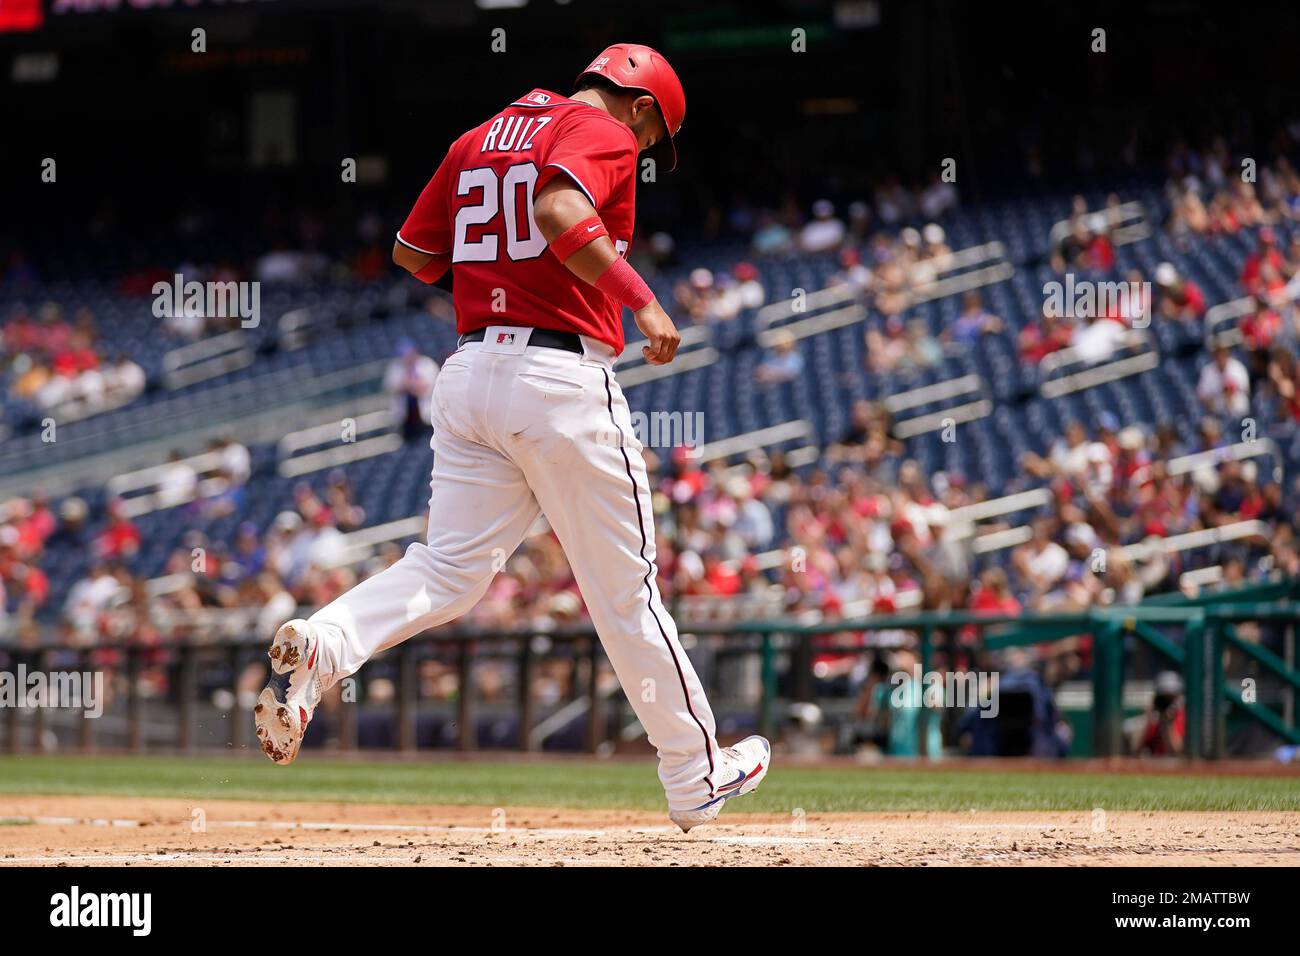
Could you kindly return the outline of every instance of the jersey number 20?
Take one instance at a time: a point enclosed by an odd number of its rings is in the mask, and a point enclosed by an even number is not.
[[[543,253],[548,243],[533,218],[534,189],[538,176],[538,168],[532,162],[513,165],[501,177],[491,166],[460,171],[456,195],[463,197],[481,189],[481,202],[462,206],[456,213],[452,262],[496,262],[499,257],[499,235],[491,228],[484,230],[479,239],[472,240],[467,237],[470,226],[491,226],[500,212],[504,217],[506,253],[512,261],[535,259]],[[526,225],[519,221],[519,193],[522,188],[527,218]]]

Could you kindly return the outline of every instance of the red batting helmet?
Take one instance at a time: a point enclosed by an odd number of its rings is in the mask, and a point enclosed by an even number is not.
[[[619,43],[607,47],[577,78],[577,84],[586,76],[600,76],[622,88],[644,90],[654,98],[668,131],[668,151],[671,159],[670,170],[676,167],[677,157],[673,139],[681,127],[685,111],[684,91],[675,72],[663,56],[651,48],[643,45]]]

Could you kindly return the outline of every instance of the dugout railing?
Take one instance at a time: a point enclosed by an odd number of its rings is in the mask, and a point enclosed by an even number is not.
[[[687,647],[708,647],[709,673],[717,675],[725,662],[748,662],[745,700],[752,725],[770,736],[779,732],[790,703],[816,703],[822,691],[813,661],[830,656],[865,655],[904,643],[915,648],[923,674],[953,668],[963,653],[996,671],[999,655],[1014,647],[1033,648],[1080,636],[1091,640],[1091,753],[1103,757],[1124,753],[1125,683],[1158,667],[1182,673],[1186,704],[1186,756],[1205,760],[1225,756],[1227,719],[1249,722],[1281,743],[1300,744],[1294,699],[1300,682],[1294,642],[1300,618],[1300,581],[1282,580],[1185,597],[1176,593],[1132,606],[1097,607],[1076,612],[1005,615],[929,611],[810,622],[778,619],[683,625]],[[537,749],[537,725],[566,705],[582,725],[579,749],[598,752],[612,743],[632,713],[608,670],[599,641],[590,627],[509,632],[450,627],[417,636],[369,662],[358,678],[377,668],[389,693],[355,695],[323,711],[338,749],[357,750],[359,712],[389,727],[383,748],[408,753],[418,750],[417,719],[423,707],[445,711],[451,731],[439,743],[464,751],[481,749],[477,667],[504,666],[513,676],[509,701],[494,697],[493,713],[510,712],[515,750]],[[252,721],[237,688],[265,659],[265,636],[248,627],[232,629],[195,625],[185,637],[164,644],[104,643],[95,646],[19,645],[10,638],[0,640],[1,673],[104,672],[115,692],[103,719],[84,719],[67,706],[3,706],[4,748],[11,753],[41,750],[255,750]],[[555,660],[571,667],[571,690],[559,703],[538,701],[533,677]],[[455,692],[432,703],[422,692],[422,665],[436,661],[444,678],[454,675]],[[148,693],[142,674],[166,674],[166,693]],[[922,742],[927,723],[943,716],[923,706],[918,715]]]

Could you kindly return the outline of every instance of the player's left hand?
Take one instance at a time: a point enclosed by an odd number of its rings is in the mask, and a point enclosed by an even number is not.
[[[665,365],[673,360],[680,341],[680,335],[672,320],[655,299],[633,315],[638,328],[647,338],[649,345],[642,348],[643,355],[648,363],[654,365]]]

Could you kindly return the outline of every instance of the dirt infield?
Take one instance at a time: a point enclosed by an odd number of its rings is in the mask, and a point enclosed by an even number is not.
[[[306,803],[273,805],[235,801],[210,801],[200,806],[184,800],[89,797],[0,797],[0,865],[217,865],[456,866],[923,865],[1300,865],[1300,813],[1155,812],[1075,813],[917,813],[773,815],[725,813],[718,823],[684,835],[656,813],[587,810]]]

